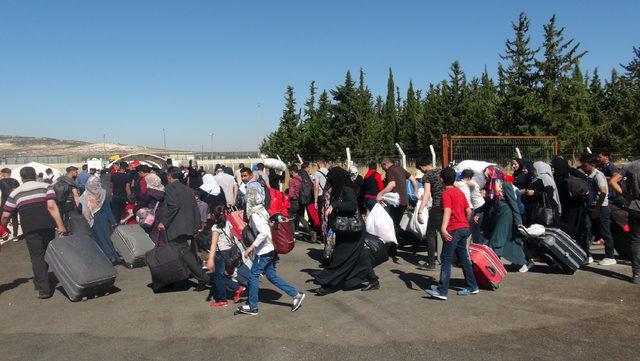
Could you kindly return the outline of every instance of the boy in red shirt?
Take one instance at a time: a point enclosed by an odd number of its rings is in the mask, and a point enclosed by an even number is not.
[[[469,220],[472,212],[464,194],[461,190],[454,186],[456,175],[455,171],[450,166],[441,171],[440,176],[442,181],[446,187],[442,195],[443,220],[442,222],[441,233],[444,239],[441,257],[441,265],[440,280],[437,288],[427,289],[426,293],[433,298],[443,300],[447,299],[451,270],[452,257],[455,251],[459,262],[462,266],[467,286],[468,287],[458,291],[458,295],[464,296],[478,293],[479,289],[473,272],[471,263],[469,259],[467,247],[467,239],[470,234]]]

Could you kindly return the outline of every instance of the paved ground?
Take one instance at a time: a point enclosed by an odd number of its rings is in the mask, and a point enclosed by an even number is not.
[[[640,349],[640,288],[625,281],[630,272],[628,265],[617,265],[608,269],[589,267],[573,276],[550,274],[544,265],[527,274],[511,273],[503,288],[495,292],[485,291],[476,296],[463,298],[454,295],[446,302],[425,299],[423,290],[437,274],[416,270],[409,255],[395,263],[390,261],[376,268],[382,284],[381,290],[370,293],[358,291],[340,292],[320,298],[310,294],[301,310],[295,314],[289,311],[290,299],[264,283],[259,316],[233,316],[234,307],[212,310],[205,301],[206,294],[188,290],[154,295],[148,287],[149,277],[147,268],[131,270],[118,266],[117,293],[73,304],[59,291],[49,301],[34,298],[30,266],[24,242],[17,242],[5,247],[0,255],[0,353],[3,360],[242,360],[420,360],[439,359],[552,360],[637,359]],[[291,254],[282,257],[279,270],[285,278],[305,290],[313,287],[305,270],[318,268],[314,259],[320,248],[300,242]],[[461,271],[454,270],[454,284],[460,284]]]

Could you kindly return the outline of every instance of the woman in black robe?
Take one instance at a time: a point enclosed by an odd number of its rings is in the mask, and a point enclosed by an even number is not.
[[[314,291],[318,296],[323,296],[341,288],[348,289],[357,288],[368,282],[367,286],[362,287],[363,291],[379,289],[379,281],[373,269],[369,252],[364,245],[364,232],[355,234],[336,232],[336,242],[329,265],[323,270],[314,275],[315,280],[322,286]],[[351,216],[359,214],[356,187],[347,171],[339,167],[333,167],[327,175],[327,183],[330,189],[330,206],[325,212],[329,214],[330,224],[332,218],[339,216]]]

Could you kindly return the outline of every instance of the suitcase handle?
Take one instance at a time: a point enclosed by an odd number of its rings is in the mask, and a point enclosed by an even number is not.
[[[490,266],[486,266],[487,271],[492,275],[490,276],[495,276],[497,272],[496,271],[494,267]]]

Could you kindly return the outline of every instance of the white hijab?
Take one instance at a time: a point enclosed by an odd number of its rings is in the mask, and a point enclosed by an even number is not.
[[[200,189],[209,194],[213,196],[216,196],[220,194],[221,188],[215,179],[213,175],[209,174],[205,174],[202,179],[203,183],[200,187]]]
[[[557,187],[554,180],[552,171],[551,166],[541,161],[536,161],[533,165],[536,172],[536,176],[533,181],[540,179],[545,187],[549,186],[553,187],[554,191],[553,198],[557,204],[559,213],[562,211],[558,192]]]

